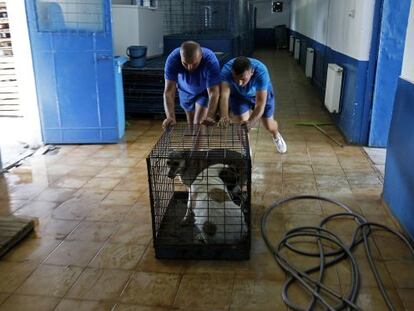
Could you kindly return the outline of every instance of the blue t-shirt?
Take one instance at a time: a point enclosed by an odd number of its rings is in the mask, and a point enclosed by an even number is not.
[[[178,90],[188,96],[191,97],[198,95],[206,91],[207,88],[220,84],[220,66],[217,57],[210,49],[202,48],[202,58],[200,64],[194,71],[190,72],[181,64],[180,48],[177,48],[171,52],[166,61],[165,66],[165,79],[177,82]]]
[[[245,98],[249,100],[255,99],[257,91],[263,91],[267,90],[269,95],[273,95],[273,90],[268,71],[265,65],[261,62],[253,58],[249,58],[254,72],[250,80],[245,87],[240,86],[233,80],[232,73],[232,65],[235,59],[231,60],[224,65],[221,71],[221,81],[228,83],[230,87],[231,93],[233,96],[235,95],[239,97]]]

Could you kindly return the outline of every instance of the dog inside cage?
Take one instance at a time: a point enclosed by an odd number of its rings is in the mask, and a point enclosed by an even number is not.
[[[238,243],[247,237],[247,226],[242,208],[233,201],[225,179],[222,178],[222,173],[227,170],[227,165],[219,164],[215,164],[204,169],[196,178],[190,188],[188,199],[187,214],[191,213],[194,219],[194,223],[198,230],[197,238],[204,243]]]
[[[249,148],[246,133],[239,127],[233,126],[229,129],[210,128],[204,131],[188,131],[185,125],[175,127],[173,131],[164,133],[147,159],[150,186],[151,206],[153,221],[154,241],[157,257],[171,258],[175,256],[179,258],[214,258],[218,248],[220,252],[219,258],[231,258],[236,259],[239,250],[245,258],[250,246],[250,209],[251,167]],[[172,250],[174,254],[170,256],[164,253]],[[226,255],[226,250],[236,254]]]
[[[242,155],[236,151],[221,149],[214,149],[206,151],[173,151],[168,154],[167,162],[168,170],[168,177],[172,179],[178,177],[180,181],[190,190],[192,185],[201,180],[207,189],[209,185],[209,180],[204,175],[210,171],[204,171],[211,166],[222,164],[221,167],[216,166],[216,170],[214,171],[225,186],[229,196],[236,204],[240,205],[242,200],[247,194],[247,172],[243,167],[243,163],[240,162]],[[218,182],[212,178],[212,182]],[[187,220],[185,216],[184,223]]]

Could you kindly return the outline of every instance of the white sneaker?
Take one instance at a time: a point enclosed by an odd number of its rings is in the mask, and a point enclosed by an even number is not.
[[[276,148],[276,150],[280,153],[286,153],[287,151],[287,146],[283,138],[279,132],[276,137],[275,139],[274,137],[274,141]]]

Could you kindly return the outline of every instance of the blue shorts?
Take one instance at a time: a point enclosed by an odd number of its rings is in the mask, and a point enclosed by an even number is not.
[[[241,115],[250,110],[253,110],[255,106],[255,98],[250,99],[250,100],[246,98],[234,96],[230,96],[230,108],[233,114],[238,116]],[[273,116],[275,108],[275,103],[273,94],[268,94],[267,99],[264,111],[262,118],[273,118]]]
[[[180,106],[187,112],[193,112],[195,109],[195,105],[196,103],[205,108],[209,107],[208,106],[208,100],[209,100],[207,91],[204,92],[200,94],[194,96],[190,96],[187,94],[179,91],[178,93],[180,102]]]

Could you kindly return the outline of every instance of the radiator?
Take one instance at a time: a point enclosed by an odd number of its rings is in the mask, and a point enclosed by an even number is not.
[[[312,48],[307,48],[306,64],[306,68],[305,73],[306,77],[311,78],[312,78],[313,74],[314,55],[314,49]]]
[[[299,60],[300,54],[300,41],[299,39],[295,39],[294,54],[294,59]]]
[[[289,52],[293,53],[294,49],[294,40],[295,40],[293,36],[290,36],[289,47]]]
[[[326,107],[330,113],[338,113],[339,111],[340,102],[342,85],[343,72],[343,68],[336,64],[330,63],[329,65],[328,63],[327,78],[325,94],[325,100],[324,102]]]

